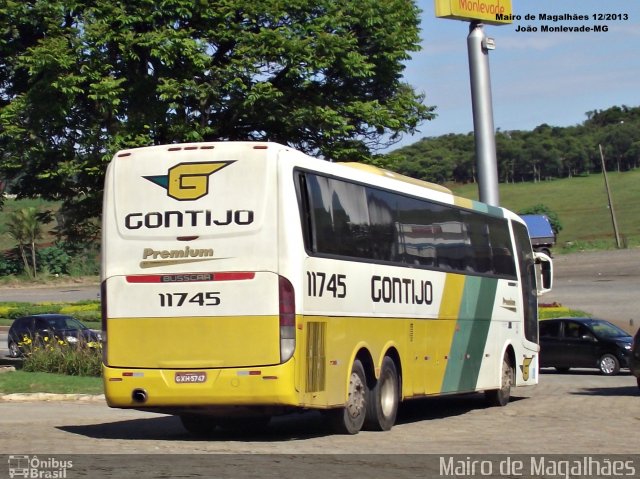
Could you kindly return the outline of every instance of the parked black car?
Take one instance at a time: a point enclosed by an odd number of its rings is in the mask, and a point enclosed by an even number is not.
[[[631,347],[632,338],[627,332],[605,320],[590,318],[560,318],[539,321],[540,337],[540,367],[554,367],[561,372],[565,372],[572,368],[598,368],[604,375],[614,375],[618,373],[621,367],[628,367]]]
[[[629,357],[629,365],[631,373],[636,377],[638,386],[640,389],[640,328],[636,333],[633,342],[631,353]]]
[[[101,334],[89,328],[73,317],[60,314],[38,314],[15,319],[10,328],[7,337],[9,353],[11,357],[20,357],[26,352],[25,342],[40,344],[49,341],[59,340],[71,345],[84,345],[91,347],[97,346],[101,339]]]

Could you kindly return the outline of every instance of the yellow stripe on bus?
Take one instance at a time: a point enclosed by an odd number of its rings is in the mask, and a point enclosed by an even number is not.
[[[460,207],[469,209],[473,209],[474,203],[472,200],[465,198],[459,197],[455,197],[454,202],[455,200],[455,205]]]
[[[427,394],[440,393],[448,362],[448,357],[456,330],[456,323],[459,312],[464,290],[465,276],[455,274],[447,274],[439,313],[438,320],[429,322],[427,334],[428,340],[428,351],[432,352],[431,365],[428,369],[426,389]]]

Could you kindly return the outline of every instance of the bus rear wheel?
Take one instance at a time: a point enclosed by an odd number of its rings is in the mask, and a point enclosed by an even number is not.
[[[399,380],[396,367],[394,362],[390,357],[386,356],[383,361],[379,378],[376,382],[375,387],[369,390],[369,400],[367,403],[367,412],[364,427],[369,430],[382,431],[390,430],[395,423],[400,398],[399,389]]]
[[[501,385],[499,389],[485,391],[485,397],[490,406],[499,406],[501,407],[507,405],[510,399],[511,388],[514,382],[514,369],[508,354],[505,353],[502,364]]]
[[[343,407],[331,410],[328,412],[333,430],[337,433],[342,434],[357,434],[362,428],[366,417],[367,405],[369,398],[369,391],[367,385],[365,372],[361,362],[356,359],[352,367],[349,382],[348,399],[346,405]]]

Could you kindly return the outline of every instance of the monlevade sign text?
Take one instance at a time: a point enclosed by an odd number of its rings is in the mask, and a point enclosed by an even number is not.
[[[435,17],[447,18],[470,21],[480,21],[487,24],[492,24],[496,25],[512,23],[512,7],[511,0],[435,0]]]

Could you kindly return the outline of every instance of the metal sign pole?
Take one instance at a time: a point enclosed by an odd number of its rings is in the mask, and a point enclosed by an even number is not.
[[[494,206],[499,206],[499,197],[497,163],[493,117],[491,89],[488,55],[488,51],[494,48],[493,41],[485,36],[482,22],[475,21],[470,24],[469,34],[467,38],[474,126],[476,159],[478,168],[479,200]]]

